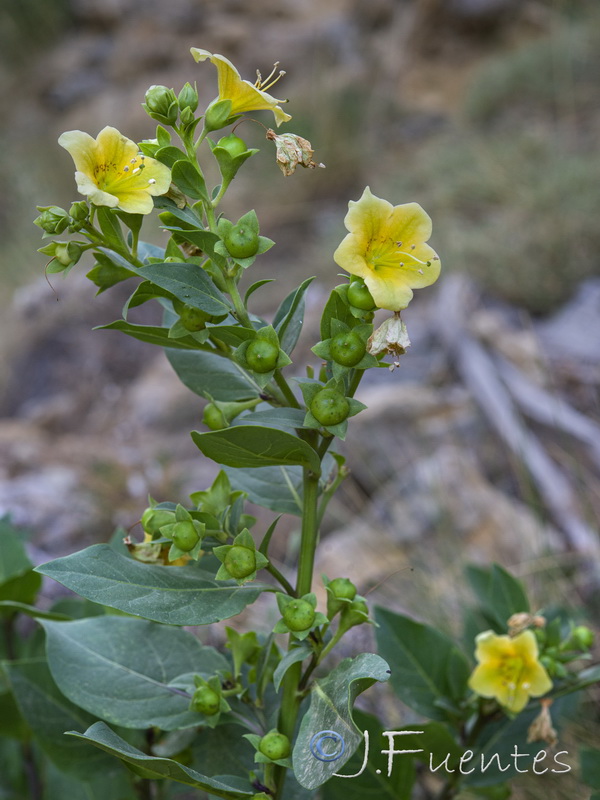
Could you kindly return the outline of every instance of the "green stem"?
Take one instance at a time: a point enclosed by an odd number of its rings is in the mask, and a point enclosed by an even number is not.
[[[296,590],[296,596],[300,597],[311,592],[315,553],[318,539],[318,510],[319,476],[305,467],[303,482],[303,507],[302,530]],[[302,677],[302,663],[296,663],[289,668],[283,681],[283,693],[278,726],[279,731],[293,740],[299,710],[302,697],[299,688]],[[274,777],[277,785],[276,800],[281,800],[286,771],[284,767],[277,766]],[[291,635],[289,644],[290,648],[294,641]]]
[[[364,374],[365,370],[363,369],[355,369],[349,388],[347,397],[353,397],[357,389]]]
[[[231,297],[234,305],[236,315],[240,323],[246,327],[252,329],[254,329],[245,306],[243,302],[236,283],[232,277],[226,275],[225,279],[227,290]]]
[[[296,593],[293,587],[276,567],[270,562],[268,566],[264,568],[280,583],[280,584],[290,596],[295,597]]]
[[[279,369],[275,371],[274,376],[275,381],[281,390],[287,401],[290,407],[299,409],[301,407],[285,378]]]

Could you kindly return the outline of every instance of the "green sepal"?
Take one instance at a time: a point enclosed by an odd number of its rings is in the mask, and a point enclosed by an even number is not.
[[[252,631],[242,634],[237,631],[233,628],[225,626],[227,638],[226,647],[231,650],[234,668],[234,679],[240,678],[243,663],[252,665],[256,664],[261,648],[256,632]]]
[[[209,145],[216,160],[224,183],[228,185],[234,177],[244,162],[259,151],[258,149],[249,149],[234,156],[224,147],[218,145],[208,138]]]
[[[197,542],[191,550],[181,550],[174,542],[171,546],[168,556],[169,562],[187,556],[198,560],[202,552],[202,541],[206,532],[206,527],[204,523],[194,519],[188,511],[182,506],[178,504],[175,511],[175,522],[161,527],[160,531],[161,535],[171,540],[176,532],[177,525],[180,523],[191,523],[199,537]]]
[[[356,600],[357,594],[353,599],[337,597],[330,588],[331,580],[323,573],[321,577],[327,593],[327,615],[329,620],[332,620],[334,616],[352,603],[355,598]]]
[[[368,623],[373,625],[379,627],[369,616],[369,614],[351,606],[358,601],[366,602],[364,596],[356,595],[354,599],[347,605],[342,608],[338,629],[335,636],[341,636],[353,627],[363,624]]]
[[[185,195],[196,200],[208,201],[208,195],[205,182],[197,167],[192,164],[188,159],[182,159],[175,162],[172,168],[172,181]]]
[[[170,328],[168,334],[168,338],[173,339],[180,339],[188,336],[197,341],[198,343],[203,344],[207,341],[210,335],[210,331],[206,328],[199,331],[189,331],[184,325],[179,318]]]
[[[259,224],[255,211],[251,210],[245,214],[235,223],[223,217],[219,221],[218,226],[218,230],[221,240],[215,246],[215,252],[224,257],[232,259],[235,263],[246,269],[253,264],[257,256],[269,250],[276,242],[266,237],[259,235]],[[251,256],[243,258],[239,258],[232,255],[228,250],[223,240],[233,226],[244,225],[258,235],[258,244],[256,252]]]

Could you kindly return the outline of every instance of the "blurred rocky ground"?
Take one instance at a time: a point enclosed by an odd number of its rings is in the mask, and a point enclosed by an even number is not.
[[[597,583],[597,524],[600,508],[600,314],[597,250],[592,258],[598,225],[586,204],[598,190],[598,149],[587,155],[599,115],[574,105],[588,99],[596,62],[585,62],[567,110],[541,93],[532,101],[506,65],[507,55],[521,69],[523,47],[543,69],[545,41],[555,36],[551,58],[571,51],[563,40],[588,4],[506,0],[333,0],[329,3],[225,0],[72,0],[52,7],[7,3],[1,95],[19,98],[0,138],[8,157],[0,169],[16,189],[0,201],[4,294],[0,349],[0,511],[31,531],[36,561],[69,552],[135,525],[148,498],[186,500],[188,493],[209,486],[216,467],[200,458],[187,433],[200,425],[203,401],[181,386],[161,353],[115,332],[90,330],[118,318],[126,294],[118,288],[94,299],[93,287],[74,272],[65,280],[22,280],[43,270],[34,256],[38,236],[31,233],[32,204],[74,200],[71,165],[54,143],[60,132],[74,127],[94,132],[111,123],[135,139],[153,135],[139,102],[152,82],[176,87],[196,78],[204,102],[216,92],[212,65],[195,65],[188,52],[191,44],[226,54],[247,78],[279,56],[287,72],[281,93],[292,98],[293,130],[310,137],[327,169],[283,180],[261,178],[273,154],[262,152],[232,196],[232,214],[256,206],[264,232],[279,242],[252,278],[276,272],[279,279],[261,312],[267,315],[295,281],[314,273],[301,352],[307,360],[323,301],[336,279],[331,253],[339,240],[347,200],[358,195],[366,183],[395,202],[417,198],[434,216],[435,245],[453,275],[423,294],[405,313],[413,345],[397,370],[370,372],[358,395],[370,408],[354,420],[347,455],[351,474],[329,511],[318,568],[324,573],[357,575],[361,591],[388,605],[451,619],[460,601],[464,561],[498,561],[530,577],[568,573],[588,602]],[[558,162],[557,129],[569,158],[581,159],[548,190],[558,204],[546,204],[537,172],[518,185],[521,163],[544,170]],[[32,18],[46,21],[51,38],[36,29],[33,48],[12,47]],[[295,552],[294,520],[276,552],[284,570]],[[527,139],[508,169],[505,147]],[[249,143],[262,147],[259,128],[245,124]],[[472,80],[495,63],[495,83]],[[524,103],[531,113],[526,120],[513,121]],[[539,581],[540,600],[546,598],[548,582]],[[144,307],[142,321],[151,322],[155,312]],[[555,581],[554,591],[569,593],[568,585]]]

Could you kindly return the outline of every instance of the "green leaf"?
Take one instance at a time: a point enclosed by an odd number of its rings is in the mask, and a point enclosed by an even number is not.
[[[169,627],[142,620],[109,615],[68,622],[42,622],[47,635],[47,651],[49,668],[60,690],[69,700],[93,714],[115,724],[130,728],[160,727],[165,731],[198,725],[198,714],[189,710],[190,697],[169,684],[183,674],[228,663],[212,648],[204,648],[194,636],[178,628]]]
[[[32,568],[32,564],[27,556],[23,545],[22,538],[17,529],[13,527],[7,516],[0,519],[0,586],[15,577],[21,576]]]
[[[30,730],[19,710],[13,693],[9,691],[0,693],[0,737],[8,737],[22,741],[27,741],[30,737]],[[6,662],[1,666],[6,671],[7,664]],[[2,795],[0,788],[0,798]]]
[[[162,298],[172,300],[171,294],[165,290],[158,287],[150,281],[142,281],[128,299],[123,308],[123,317],[126,318],[128,311],[132,308],[137,307],[153,299],[157,299]]]
[[[513,614],[521,612],[529,612],[530,608],[525,592],[521,584],[499,565],[495,564],[489,569],[472,565],[467,566],[466,571],[467,578],[480,604],[482,611],[499,634],[507,631],[507,621]]]
[[[204,455],[220,464],[232,467],[259,467],[281,465],[298,465],[307,467],[317,474],[320,474],[320,461],[316,451],[305,442],[292,434],[273,428],[249,425],[241,425],[208,433],[192,432],[191,436],[194,442]]]
[[[156,779],[167,778],[207,792],[215,796],[233,800],[244,798],[251,798],[254,793],[253,788],[249,786],[247,791],[234,788],[223,779],[207,777],[171,759],[147,755],[127,743],[101,721],[92,726],[83,734],[73,733],[73,735],[90,742],[105,751],[119,758],[129,764],[140,767],[153,774]]]
[[[320,331],[321,339],[324,340],[331,338],[334,334],[331,329],[331,324],[332,320],[341,321],[352,328],[356,322],[350,311],[348,304],[344,300],[339,292],[340,287],[336,287],[332,292],[324,308],[320,325]],[[347,291],[347,284],[343,288]]]
[[[262,279],[253,283],[246,291],[244,298],[244,305],[247,305],[248,300],[251,295],[257,290],[263,286],[269,283],[274,281],[276,279]]]
[[[287,354],[291,354],[297,342],[301,332],[304,318],[305,294],[314,277],[307,279],[295,290],[284,299],[274,317],[273,325],[278,335],[281,349]]]
[[[0,616],[3,610],[21,613],[34,618],[45,619],[60,621],[65,621],[72,618],[64,614],[48,611],[44,611],[33,606],[24,603],[6,600],[7,601],[0,601]]]
[[[254,338],[255,334],[251,329],[243,327],[239,325],[209,325],[207,328],[211,336],[233,347],[237,347],[245,341]]]
[[[167,357],[173,368],[185,386],[198,395],[206,398],[224,402],[247,400],[257,396],[261,390],[249,374],[234,362],[218,354],[199,350],[195,352],[178,350],[166,350]]]
[[[22,537],[5,516],[0,520],[0,601],[9,601],[28,604],[33,604],[41,585],[39,578],[32,570],[32,565],[27,556],[22,541]]]
[[[302,719],[293,752],[294,773],[299,783],[305,788],[316,789],[328,780],[335,772],[339,772],[359,746],[363,737],[352,718],[352,707],[357,696],[378,681],[383,682],[389,680],[389,668],[387,663],[377,655],[364,653],[353,659],[345,659],[326,677],[315,682],[311,692],[311,701],[309,709]],[[310,744],[314,734],[321,731],[334,731],[344,738],[345,752],[337,761],[324,762],[315,758],[310,749]]]
[[[404,800],[410,797],[415,778],[414,760],[410,755],[394,756],[392,774],[388,777],[388,756],[380,751],[389,747],[389,739],[383,735],[382,725],[376,718],[361,711],[355,711],[355,721],[361,731],[368,733],[368,748],[366,764],[363,770],[366,742],[356,751],[343,770],[336,770],[341,775],[357,776],[348,779],[332,777],[322,788],[322,800]],[[412,749],[405,742],[404,738],[397,737],[395,749]]]
[[[248,494],[248,499],[253,503],[280,513],[288,513],[301,517],[303,505],[303,475],[302,468],[298,466],[281,466],[261,467],[250,470],[225,467],[225,471],[234,485]],[[334,458],[328,453],[323,460],[321,477],[319,483],[321,492],[330,480],[336,465]]]
[[[436,629],[405,616],[378,607],[375,611],[375,618],[380,627],[376,631],[379,652],[392,666],[391,684],[399,698],[408,706],[419,713],[437,720],[443,720],[448,717],[442,705],[449,700],[460,700],[466,691],[470,669],[467,659],[458,649],[453,641]]]
[[[99,288],[98,294],[115,285],[131,277],[136,277],[136,273],[130,269],[119,265],[115,265],[111,259],[105,254],[100,252],[94,253],[97,262],[93,269],[85,275]]]
[[[286,431],[293,434],[297,428],[302,430],[305,412],[300,409],[290,408],[270,408],[262,411],[254,411],[237,418],[232,421],[232,425],[259,425]]]
[[[203,625],[229,618],[237,614],[254,601],[267,586],[255,583],[239,586],[233,581],[216,581],[213,576],[194,565],[172,567],[144,564],[115,552],[109,545],[101,544],[92,546],[72,555],[49,562],[37,568],[37,571],[52,578],[87,599],[144,618],[173,625]]]
[[[275,689],[278,693],[282,681],[288,669],[294,664],[304,660],[312,654],[311,648],[304,643],[302,643],[288,651],[279,663],[273,674],[273,681]]]
[[[202,349],[203,346],[191,336],[184,336],[177,338],[173,338],[169,337],[169,328],[158,326],[133,324],[124,320],[117,320],[112,323],[94,328],[94,330],[116,330],[141,341],[165,348],[189,351]]]
[[[202,225],[202,221],[193,208],[186,206],[183,209],[178,207],[174,201],[164,195],[153,197],[154,207],[167,212],[185,224],[197,229]],[[178,158],[182,157],[181,151],[178,151]]]
[[[583,782],[595,790],[600,790],[600,750],[588,747],[584,747],[580,751],[581,775]]]
[[[175,162],[172,167],[172,181],[184,194],[196,200],[208,200],[205,181],[195,166],[189,160],[182,159]]]
[[[197,265],[192,263],[166,263],[162,264],[152,264],[136,270],[139,275],[162,288],[186,304],[202,310],[212,315],[219,315],[228,314],[231,308],[225,296],[219,291],[205,271]]]
[[[125,241],[119,219],[116,211],[105,206],[96,206],[97,216],[97,221],[106,241],[113,247],[119,248],[125,246]]]
[[[64,736],[65,731],[75,728],[84,730],[96,719],[72,703],[61,693],[53,679],[45,659],[32,659],[4,663],[5,667],[21,713],[28,724],[34,737],[42,749],[58,768],[83,778],[98,769],[111,770],[111,760],[102,754],[97,753],[89,746]]]

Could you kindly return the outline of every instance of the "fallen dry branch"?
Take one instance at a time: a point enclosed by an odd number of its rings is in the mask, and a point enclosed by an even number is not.
[[[550,457],[537,437],[529,430],[517,411],[510,394],[500,376],[493,359],[484,347],[469,332],[464,323],[473,307],[474,285],[464,276],[449,276],[440,287],[436,317],[439,336],[458,372],[493,429],[510,450],[527,468],[549,512],[564,535],[565,547],[589,558],[591,563],[599,558],[600,552],[597,536],[582,517],[577,496],[566,474]]]

